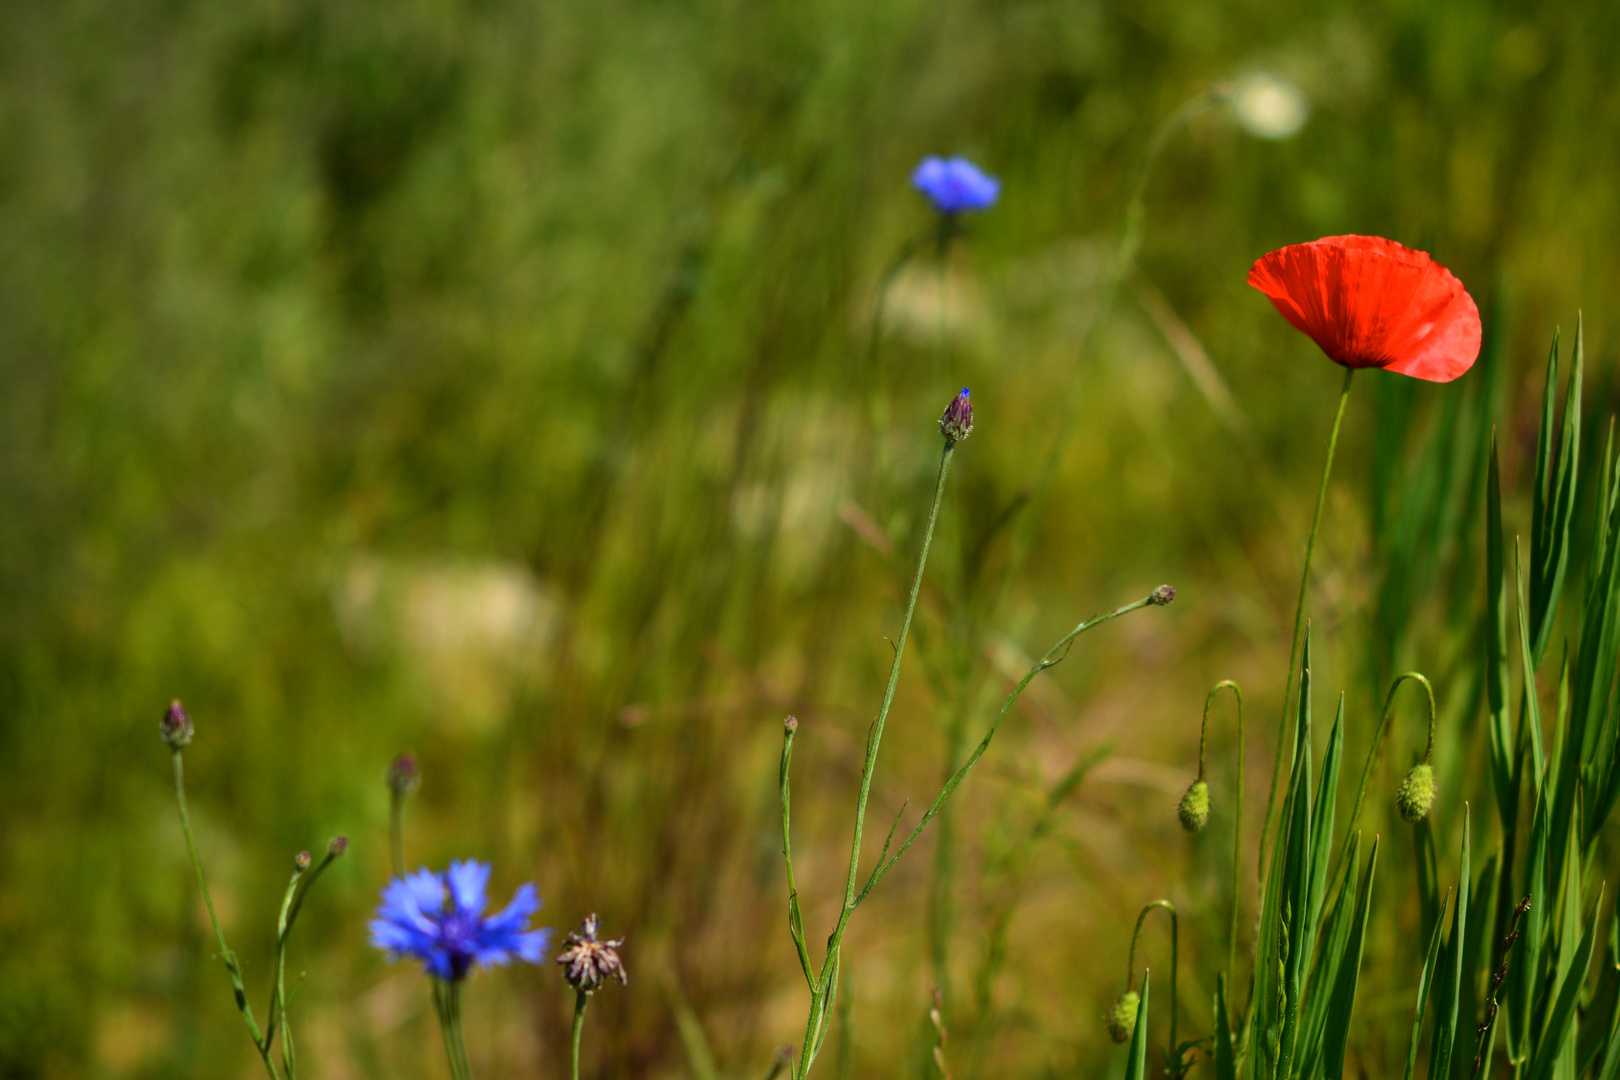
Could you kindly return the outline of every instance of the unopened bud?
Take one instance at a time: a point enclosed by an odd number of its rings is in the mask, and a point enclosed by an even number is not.
[[[347,850],[349,842],[346,836],[340,835],[335,837],[330,841],[328,849],[330,855],[335,858],[343,856]]]
[[[1198,833],[1206,826],[1210,813],[1210,797],[1208,785],[1203,779],[1194,781],[1187,789],[1178,805],[1177,813],[1183,828],[1190,833]]]
[[[414,754],[407,751],[398,755],[390,765],[387,774],[387,784],[396,797],[403,797],[413,793],[420,787],[420,775],[418,762]]]
[[[799,726],[799,722],[796,717],[791,715],[786,717],[783,723],[785,733],[790,735],[796,733]]]
[[[940,420],[940,430],[948,442],[953,443],[960,442],[969,436],[973,429],[973,412],[970,400],[969,388],[964,387],[947,407]]]
[[[1400,784],[1396,797],[1396,805],[1403,819],[1414,824],[1426,817],[1433,803],[1437,790],[1433,769],[1428,762],[1422,762],[1412,768]]]
[[[298,853],[295,857],[295,869],[300,873],[307,871],[310,867],[312,863],[312,857],[307,850]]]
[[[1108,1033],[1115,1043],[1123,1044],[1130,1040],[1134,1032],[1140,998],[1136,991],[1125,991],[1110,1008],[1106,1017]]]
[[[194,729],[191,719],[179,700],[175,698],[167,709],[160,725],[162,740],[173,750],[178,750],[188,745],[192,741]]]
[[[1150,595],[1149,602],[1155,606],[1165,606],[1172,602],[1176,595],[1176,590],[1171,586],[1167,584],[1155,588]]]

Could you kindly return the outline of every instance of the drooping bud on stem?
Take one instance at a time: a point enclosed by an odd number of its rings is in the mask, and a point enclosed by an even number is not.
[[[965,386],[946,408],[940,420],[940,431],[949,443],[958,443],[970,435],[973,429],[973,412],[970,400],[970,390]]]
[[[1130,1040],[1134,1031],[1140,999],[1138,994],[1133,990],[1128,990],[1120,995],[1109,1009],[1106,1015],[1107,1030],[1113,1042],[1123,1044]]]
[[[1190,833],[1198,833],[1205,827],[1210,815],[1210,792],[1206,781],[1199,779],[1190,784],[1178,805],[1177,812],[1183,828]]]
[[[162,739],[172,750],[177,751],[190,744],[194,734],[194,728],[191,719],[179,700],[175,699],[171,702],[161,722],[160,728]]]
[[[1437,788],[1432,767],[1426,760],[1414,766],[1402,781],[1397,791],[1396,804],[1403,819],[1409,823],[1415,824],[1427,816],[1437,792]]]

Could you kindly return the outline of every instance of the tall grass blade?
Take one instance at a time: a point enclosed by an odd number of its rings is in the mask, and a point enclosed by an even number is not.
[[[1559,983],[1558,996],[1548,1016],[1544,1032],[1538,1043],[1527,1080],[1550,1080],[1557,1060],[1574,1048],[1576,1007],[1589,968],[1597,924],[1598,907],[1602,892],[1600,888],[1598,901],[1594,904],[1592,914],[1569,966]]]
[[[1149,1041],[1148,1032],[1149,1000],[1149,972],[1144,971],[1137,1014],[1130,1044],[1124,1080],[1147,1080],[1146,1060]]]
[[[1237,1063],[1227,998],[1227,974],[1217,975],[1217,983],[1214,1020],[1214,1059],[1217,1080],[1237,1080]]]
[[[1507,654],[1506,585],[1503,550],[1499,458],[1494,429],[1491,433],[1486,505],[1486,591],[1487,607],[1484,634],[1486,661],[1485,685],[1490,722],[1490,747],[1495,796],[1504,831],[1512,832],[1516,823],[1517,789],[1513,782],[1513,749],[1508,712],[1509,677]]]
[[[1349,1027],[1353,1012],[1370,908],[1370,896],[1378,858],[1379,840],[1375,837],[1358,890],[1352,929],[1339,968],[1326,1018],[1323,1040],[1322,1075],[1328,1080],[1342,1080]]]
[[[1450,896],[1449,890],[1440,907],[1440,911],[1428,948],[1419,983],[1417,1000],[1405,1067],[1402,1080],[1412,1080],[1428,1003],[1434,979],[1443,932],[1444,913]]]
[[[1435,1032],[1432,1045],[1428,1075],[1438,1080],[1447,1076],[1454,1047],[1459,1038],[1466,1038],[1467,1018],[1460,1025],[1458,1008],[1464,971],[1470,895],[1471,865],[1471,833],[1468,809],[1465,803],[1464,830],[1457,888],[1458,901],[1453,920],[1453,928],[1447,947],[1439,990]]]
[[[1551,636],[1568,563],[1569,537],[1577,485],[1584,355],[1582,326],[1578,320],[1573,362],[1561,417],[1559,444],[1556,461],[1552,460],[1554,406],[1558,388],[1558,337],[1556,332],[1549,359],[1537,453],[1532,526],[1531,611],[1530,619],[1533,654],[1539,665]]]
[[[1331,996],[1349,943],[1354,923],[1356,892],[1355,872],[1359,861],[1360,833],[1354,833],[1347,847],[1345,864],[1348,868],[1340,882],[1322,935],[1321,946],[1307,991],[1300,1046],[1297,1057],[1300,1064],[1298,1075],[1308,1078],[1319,1075],[1321,1068],[1322,1043]]]

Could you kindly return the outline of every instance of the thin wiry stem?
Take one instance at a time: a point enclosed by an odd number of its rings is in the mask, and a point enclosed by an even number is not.
[[[190,824],[184,785],[182,754],[179,748],[171,750],[175,790],[181,823],[192,863],[218,943],[221,957],[231,978],[238,1009],[271,1080],[281,1080],[271,1058],[268,1040],[262,1035],[247,999],[239,962],[234,952],[228,947],[211,897]]]
[[[1305,601],[1308,590],[1314,546],[1321,521],[1338,438],[1348,399],[1355,369],[1347,366],[1331,431],[1311,529],[1307,543],[1291,638],[1289,663],[1285,676],[1285,690],[1282,703],[1272,777],[1259,845],[1261,874],[1265,865],[1265,847],[1274,812],[1284,743],[1286,738],[1293,685],[1293,673],[1297,662]]]
[[[869,732],[858,795],[844,903],[836,927],[828,939],[826,958],[815,986],[797,1073],[800,1080],[808,1074],[825,1029],[827,1009],[835,995],[838,952],[850,915],[853,911],[865,816],[878,753],[886,721],[897,687],[901,662],[912,623],[956,441],[946,438],[944,442],[934,493],[917,566],[894,651],[890,673],[880,708]]]

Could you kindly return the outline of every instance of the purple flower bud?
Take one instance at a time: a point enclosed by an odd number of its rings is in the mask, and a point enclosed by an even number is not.
[[[295,868],[297,872],[302,873],[308,870],[312,863],[312,857],[307,850],[298,853],[295,857]]]
[[[1150,595],[1149,602],[1156,606],[1166,606],[1175,599],[1176,591],[1172,586],[1165,584],[1154,589]]]
[[[403,797],[413,793],[420,787],[420,774],[418,762],[414,754],[407,751],[398,755],[390,765],[387,774],[387,784],[396,797]]]
[[[334,858],[343,856],[347,850],[349,842],[346,836],[340,835],[335,837],[330,841],[328,850],[330,855]]]
[[[188,745],[192,741],[194,729],[191,719],[179,700],[175,699],[171,702],[161,722],[160,729],[163,741],[173,750],[177,751]]]
[[[960,442],[970,435],[973,429],[973,412],[970,400],[970,391],[965,386],[947,407],[940,420],[940,430],[948,442],[953,443]]]

